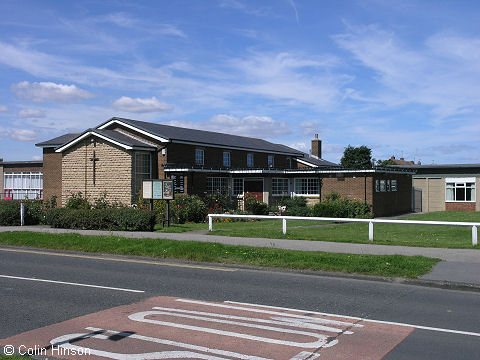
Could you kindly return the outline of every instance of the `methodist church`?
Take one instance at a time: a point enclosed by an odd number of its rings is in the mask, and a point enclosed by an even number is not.
[[[114,117],[81,133],[70,133],[36,144],[43,149],[43,199],[50,199],[55,196],[59,205],[64,204],[71,191],[79,191],[91,198],[95,198],[106,192],[108,200],[120,202],[127,205],[132,204],[141,192],[142,180],[147,179],[173,179],[175,194],[196,194],[201,195],[218,192],[239,200],[240,206],[247,193],[271,205],[283,197],[303,196],[311,203],[319,202],[332,191],[337,191],[341,196],[367,202],[372,206],[375,217],[411,211],[412,173],[405,169],[385,168],[375,168],[360,170],[345,169],[322,158],[322,143],[317,134],[312,141],[310,154],[279,144],[272,143],[262,139]]]

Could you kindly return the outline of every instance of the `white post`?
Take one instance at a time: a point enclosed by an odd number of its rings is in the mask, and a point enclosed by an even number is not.
[[[472,226],[472,244],[473,246],[477,246],[478,245],[477,228],[476,226]]]
[[[374,237],[373,226],[373,222],[370,221],[369,224],[369,241],[373,242]]]
[[[285,236],[287,229],[287,220],[284,218],[282,218],[282,227],[283,233]]]
[[[21,226],[24,226],[24,220],[25,208],[25,204],[22,202],[21,201],[20,208],[20,214]]]
[[[209,216],[209,231],[213,231],[213,221],[211,216]]]

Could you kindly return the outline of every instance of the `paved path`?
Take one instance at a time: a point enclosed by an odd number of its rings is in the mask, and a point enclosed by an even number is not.
[[[29,231],[53,233],[76,233],[84,235],[110,235],[134,238],[157,238],[186,241],[213,242],[234,245],[243,245],[259,247],[267,247],[306,251],[318,251],[340,253],[385,255],[397,255],[414,256],[419,255],[444,260],[435,266],[432,272],[422,277],[424,279],[444,281],[461,282],[480,285],[480,250],[429,248],[348,243],[317,241],[234,237],[209,235],[196,232],[178,233],[138,232],[114,231],[84,230],[54,229],[47,226],[17,226],[15,227],[0,227],[0,232],[13,231]]]

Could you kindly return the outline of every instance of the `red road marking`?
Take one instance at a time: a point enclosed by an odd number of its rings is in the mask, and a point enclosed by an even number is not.
[[[23,352],[29,348],[41,355],[70,359],[126,359],[130,360],[183,358],[188,359],[314,359],[320,356],[324,359],[380,359],[402,341],[414,330],[410,327],[363,322],[337,316],[325,316],[296,311],[270,308],[256,305],[207,302],[167,297],[156,297],[134,304],[113,308],[14,336],[0,341],[1,346],[8,344]]]

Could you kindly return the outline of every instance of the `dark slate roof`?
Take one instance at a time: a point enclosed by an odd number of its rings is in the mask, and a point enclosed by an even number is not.
[[[123,145],[136,148],[146,148],[155,149],[155,147],[147,143],[127,135],[118,131],[111,130],[91,129],[87,129],[87,130],[71,139],[70,141],[64,143],[56,148],[60,148],[70,143],[74,142],[74,141],[88,133],[96,134],[105,137],[110,140],[120,143]]]
[[[4,161],[0,162],[0,165],[12,166],[16,166],[16,165],[20,166],[24,165],[23,166],[31,165],[29,166],[41,166],[43,165],[43,161],[41,160],[33,160],[29,161]]]
[[[398,167],[412,169],[446,169],[467,168],[480,168],[480,164],[433,164],[429,165],[388,165],[394,167]]]
[[[35,144],[35,146],[40,147],[57,147],[71,141],[80,135],[82,134],[80,133],[68,133],[58,137],[42,142]]]
[[[115,117],[100,125],[99,127],[113,120],[117,120],[156,136],[164,138],[170,141],[185,141],[205,144],[206,147],[210,144],[215,145],[266,151],[277,152],[288,154],[293,154],[297,156],[303,156],[302,152],[280,144],[276,144],[257,138],[247,137],[228,134],[173,126],[146,122],[122,118]]]
[[[304,157],[299,160],[301,160],[309,163],[315,166],[322,167],[340,167],[340,165],[330,162],[326,160],[315,158],[311,156],[308,154],[304,153]]]

